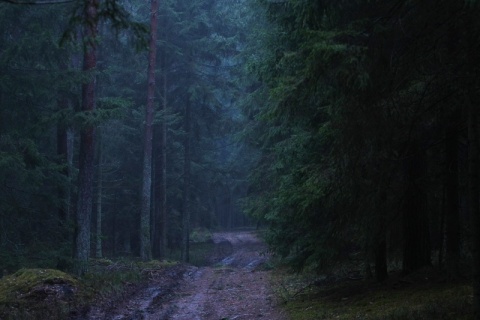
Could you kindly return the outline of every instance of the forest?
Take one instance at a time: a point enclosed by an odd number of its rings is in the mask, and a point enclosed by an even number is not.
[[[91,273],[91,262],[103,259],[131,259],[145,262],[166,259],[191,262],[192,247],[214,231],[260,229],[271,253],[293,271],[320,274],[354,260],[363,278],[384,284],[395,270],[406,276],[426,267],[441,271],[447,282],[466,281],[473,289],[470,307],[476,319],[480,319],[480,24],[480,2],[475,0],[349,0],[0,0],[0,276],[7,276],[23,268],[53,268],[81,277]]]

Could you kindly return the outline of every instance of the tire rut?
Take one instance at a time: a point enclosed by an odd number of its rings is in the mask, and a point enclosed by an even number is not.
[[[268,259],[265,245],[251,232],[227,232],[213,234],[213,241],[223,253],[228,253],[227,257],[216,252],[215,265],[203,267],[184,266],[176,270],[182,274],[172,275],[167,284],[161,281],[152,283],[143,290],[121,305],[103,312],[91,313],[92,316],[85,319],[98,320],[219,320],[223,319],[234,320],[251,320],[255,319],[286,320],[285,315],[279,310],[277,302],[269,284],[269,272],[260,268]]]

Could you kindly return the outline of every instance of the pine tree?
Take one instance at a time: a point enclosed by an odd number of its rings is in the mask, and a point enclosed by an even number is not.
[[[148,86],[145,122],[144,153],[143,178],[141,215],[140,230],[140,255],[143,260],[147,260],[151,259],[150,227],[152,178],[152,151],[154,108],[155,81],[155,77],[157,38],[157,29],[158,21],[157,17],[158,11],[158,0],[151,0],[151,6],[149,55],[148,66],[148,76],[147,80]]]
[[[78,196],[76,214],[76,227],[75,250],[76,270],[77,274],[82,275],[87,271],[87,265],[90,254],[90,229],[93,195],[94,157],[94,137],[95,127],[88,125],[82,129],[80,136],[79,166],[78,187]],[[94,71],[97,64],[97,48],[98,8],[99,4],[98,0],[87,0],[84,9],[85,23],[84,36],[85,38],[83,71],[89,75],[89,80],[82,85],[82,111],[86,114],[92,113],[95,109],[95,87],[96,81]]]

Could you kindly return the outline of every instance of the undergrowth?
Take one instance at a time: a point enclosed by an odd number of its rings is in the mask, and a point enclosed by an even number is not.
[[[351,319],[397,320],[444,319],[460,320],[472,318],[472,287],[463,281],[448,282],[443,278],[436,277],[428,278],[428,272],[422,271],[421,278],[409,278],[403,277],[398,273],[392,273],[389,280],[383,284],[379,284],[373,281],[359,279],[319,277],[311,274],[291,274],[284,270],[273,275],[272,281],[278,297],[283,303],[285,309],[292,320]]]
[[[90,261],[89,272],[80,279],[58,270],[50,269],[22,269],[13,274],[0,279],[0,320],[25,320],[42,319],[57,320],[74,318],[85,313],[91,303],[106,300],[113,300],[121,298],[129,288],[148,280],[152,273],[175,264],[172,262],[155,260],[146,262],[127,260],[116,260],[99,259]]]

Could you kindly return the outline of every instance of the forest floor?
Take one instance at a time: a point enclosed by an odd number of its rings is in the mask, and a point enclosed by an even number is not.
[[[344,320],[357,319],[380,320],[419,320],[428,319],[461,320],[472,319],[472,291],[471,282],[466,278],[450,279],[444,272],[432,267],[425,267],[407,275],[403,275],[400,270],[390,272],[389,277],[385,282],[379,283],[372,279],[364,279],[359,269],[363,265],[357,262],[350,265],[344,265],[333,272],[324,275],[304,273],[292,273],[278,268],[272,276],[272,282],[277,296],[282,301],[281,305],[291,320]]]
[[[358,319],[383,320],[439,319],[464,320],[472,318],[472,287],[469,278],[451,278],[442,271],[432,267],[426,267],[404,276],[400,271],[392,271],[384,283],[364,279],[362,275],[363,265],[357,258],[332,267],[328,274],[308,273],[292,273],[287,268],[273,263],[265,245],[255,232],[240,231],[214,233],[208,242],[192,243],[191,254],[192,264],[184,264],[167,261],[113,261],[102,259],[92,262],[92,275],[80,280],[57,270],[45,269],[22,269],[13,274],[0,279],[0,320],[50,319],[89,320],[284,320]],[[268,268],[275,264],[275,269]]]
[[[262,267],[269,259],[265,244],[258,238],[254,232],[253,231],[213,233],[214,250],[209,255],[209,266],[197,267],[181,264],[167,268],[160,272],[152,272],[150,281],[140,287],[137,287],[121,301],[107,303],[103,302],[91,308],[82,318],[92,320],[127,320],[140,319],[147,320],[151,319],[160,320],[164,319],[179,320],[250,320],[255,319],[286,320],[270,284],[271,274]]]

